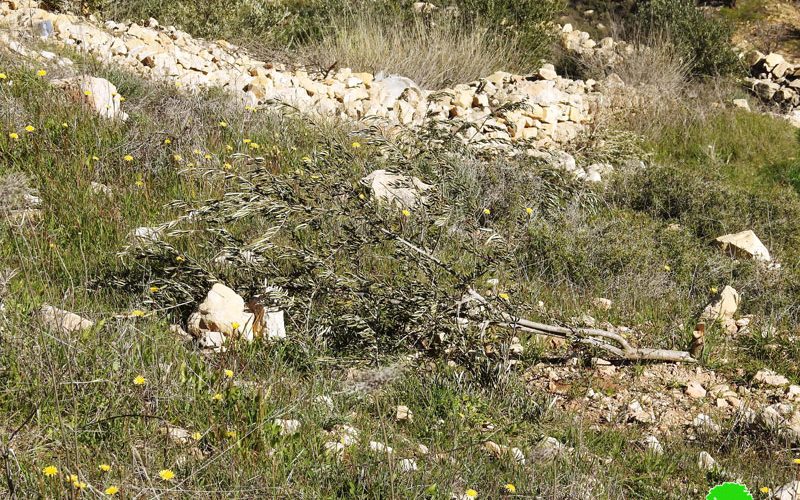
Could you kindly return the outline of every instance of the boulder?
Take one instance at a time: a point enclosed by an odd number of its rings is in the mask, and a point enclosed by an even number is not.
[[[774,491],[772,498],[776,500],[797,500],[800,496],[800,481],[796,480],[785,484],[779,488]]]
[[[201,346],[219,350],[226,339],[234,337],[238,337],[250,341],[259,336],[270,338],[282,338],[286,336],[283,318],[283,311],[267,311],[262,307],[255,304],[246,305],[244,299],[231,289],[220,283],[216,283],[208,293],[205,300],[199,305],[198,310],[189,317],[188,324],[188,332],[200,341]]]
[[[765,262],[770,262],[771,258],[768,250],[751,229],[737,233],[724,235],[716,238],[715,242],[720,246],[722,250],[738,258],[749,258]]]
[[[783,387],[789,385],[789,380],[785,377],[774,372],[768,369],[763,369],[758,371],[754,377],[754,382],[767,386],[778,387]]]
[[[38,313],[38,317],[45,327],[51,330],[67,334],[82,331],[94,327],[94,322],[69,311],[63,310],[44,303]]]
[[[432,188],[433,186],[426,184],[416,177],[405,176],[390,173],[385,170],[376,170],[367,176],[361,179],[361,183],[371,189],[374,198],[380,202],[396,205],[401,208],[413,208],[421,199],[424,204],[425,199],[422,193]]]
[[[706,307],[701,315],[701,319],[714,322],[718,320],[722,321],[732,319],[738,308],[740,297],[737,291],[733,288],[726,285],[720,294],[709,304]]]
[[[127,119],[128,115],[121,110],[121,99],[116,87],[110,82],[103,78],[88,76],[79,76],[70,78],[52,81],[53,85],[63,88],[69,92],[75,99],[84,102],[99,115],[108,119],[119,119],[123,121]]]

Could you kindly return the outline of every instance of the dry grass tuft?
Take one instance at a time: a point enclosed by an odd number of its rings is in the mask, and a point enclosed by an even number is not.
[[[386,72],[406,76],[425,88],[438,89],[453,83],[469,82],[498,70],[515,70],[514,55],[518,52],[515,41],[509,38],[502,39],[491,35],[487,26],[473,24],[451,16],[437,16],[434,21],[416,17],[408,21],[395,16],[383,17],[374,14],[342,16],[318,45],[311,47],[309,51],[311,61],[323,67],[329,67],[334,64],[340,67],[349,67],[359,71]]]

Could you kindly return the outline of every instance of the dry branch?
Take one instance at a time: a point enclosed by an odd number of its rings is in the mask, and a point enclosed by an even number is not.
[[[689,352],[663,349],[643,348],[635,348],[623,337],[616,333],[598,329],[586,328],[575,328],[549,325],[535,322],[522,318],[514,316],[504,311],[499,311],[485,298],[470,287],[467,291],[467,300],[461,304],[473,301],[478,303],[486,309],[494,318],[487,321],[474,318],[465,318],[474,321],[480,321],[484,326],[493,325],[510,328],[536,334],[560,338],[570,342],[578,343],[592,346],[605,351],[623,360],[640,361],[696,362]],[[397,235],[381,227],[383,233],[394,238],[401,244],[438,265],[449,272],[453,272],[451,268],[427,251]]]

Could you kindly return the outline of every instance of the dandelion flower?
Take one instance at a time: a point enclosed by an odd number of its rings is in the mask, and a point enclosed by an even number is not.
[[[68,123],[64,122],[61,124],[62,128],[66,128],[65,129],[69,127]]]
[[[252,139],[246,138],[244,140],[243,138],[243,143],[246,144],[248,144],[252,142]]]
[[[529,207],[528,206],[525,210],[527,215],[532,215],[533,213],[533,208]]]
[[[172,480],[175,476],[174,472],[172,470],[168,469],[164,469],[160,471],[159,472],[159,476],[162,480],[167,481],[168,481]]]
[[[207,154],[204,155],[204,159],[208,160],[212,159],[212,155],[207,153]]]
[[[202,151],[198,149],[193,149],[192,153],[196,155],[198,155],[202,154]]]
[[[92,91],[90,90],[86,90],[83,92],[85,96],[90,96],[92,95]]]
[[[119,487],[112,485],[103,490],[106,495],[112,496],[116,495],[119,491]]]
[[[58,468],[52,465],[48,465],[42,469],[42,473],[46,476],[48,477],[52,477],[58,474]]]
[[[0,80],[5,80],[7,77],[8,76],[4,73],[0,73]]]
[[[258,143],[252,142],[249,144],[250,149],[254,149],[255,150],[260,148],[260,146]]]
[[[223,400],[223,395],[220,393],[216,393],[211,397],[212,401],[219,402]]]
[[[185,258],[182,256],[177,256],[176,258],[176,262],[180,263],[185,261]]]
[[[237,322],[232,322],[231,324],[231,328],[234,330],[238,330],[238,329],[240,326],[241,325]]]
[[[77,489],[83,490],[84,489],[87,487],[87,483],[77,480],[72,482],[73,487],[74,487]]]
[[[144,311],[137,309],[132,311],[131,310],[130,316],[135,317],[142,317],[145,315]]]
[[[191,438],[196,441],[200,441],[202,438],[202,434],[199,432],[194,432],[193,434],[192,432]]]
[[[35,131],[35,127],[34,127],[31,125],[27,125],[25,128],[26,131],[30,133]]]
[[[99,470],[103,472],[108,472],[111,470],[111,466],[109,464],[103,463],[98,466]]]
[[[127,99],[123,96],[119,96],[119,102],[125,102],[126,100]]]
[[[671,267],[669,265],[665,265],[664,264],[663,269],[668,272],[671,271]]]
[[[138,187],[143,187],[144,185],[144,181],[141,179],[137,179],[137,181],[135,181],[135,185]]]
[[[15,132],[12,132],[8,134],[9,138],[13,140],[17,140],[19,139],[19,135]]]
[[[168,145],[172,143],[171,139],[169,138],[165,138],[164,140],[164,144]]]
[[[225,377],[228,378],[233,378],[234,374],[233,370],[227,369],[225,369],[224,372]]]
[[[794,464],[799,464],[800,466],[800,458],[794,458],[793,461]]]
[[[182,156],[179,154],[174,154],[173,156],[173,160],[177,162],[181,162],[182,160]]]
[[[73,483],[78,481],[78,476],[75,474],[71,474],[66,478],[67,482]]]
[[[508,301],[509,299],[509,294],[504,292],[498,294],[498,297],[503,300]]]
[[[361,145],[360,143],[356,141],[357,142],[353,142],[351,145],[352,148],[357,149],[361,147]]]
[[[227,128],[228,124],[224,121],[220,121],[219,123],[219,127],[223,128]]]
[[[94,161],[99,161],[99,157],[95,156],[93,156],[90,158]]]
[[[237,432],[234,430],[230,430],[226,431],[226,437],[231,439],[235,439],[237,436]]]
[[[402,213],[403,216],[408,217],[411,215],[411,212],[408,210],[407,209],[403,209],[401,213]]]
[[[476,490],[472,489],[467,489],[465,492],[465,496],[469,498],[476,498],[478,497],[478,493]]]
[[[232,169],[232,165],[230,163],[226,162],[223,164],[223,168],[226,170],[230,170]]]
[[[491,210],[487,208],[484,208],[483,210],[483,214],[488,215],[490,215],[491,214]]]
[[[47,75],[47,71],[43,69],[39,69],[36,74],[40,77],[43,77]]]
[[[504,490],[507,492],[512,494],[516,493],[516,489],[515,485],[511,483],[508,483],[504,485]]]
[[[146,379],[145,377],[141,375],[137,375],[133,380],[134,385],[143,385],[146,383]]]
[[[151,293],[155,293],[159,291],[160,289],[160,288],[156,286],[152,286],[148,288]]]
[[[759,491],[765,494],[766,494],[770,493],[771,489],[768,487],[764,486],[759,489]]]
[[[710,290],[712,294],[717,294],[718,292],[718,288],[716,287],[711,287]]]
[[[124,161],[129,162],[133,161],[133,159],[134,159],[132,155],[125,155],[123,158]]]
[[[312,161],[310,157],[308,156],[303,156],[301,159],[302,162],[306,163],[310,163]]]

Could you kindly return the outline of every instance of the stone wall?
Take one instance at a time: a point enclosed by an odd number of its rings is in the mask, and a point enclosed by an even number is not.
[[[545,65],[527,76],[498,72],[477,81],[457,85],[448,89],[423,89],[402,76],[353,72],[345,67],[329,74],[303,69],[289,69],[280,65],[254,59],[245,51],[223,40],[212,42],[195,38],[171,26],[162,27],[152,18],[146,27],[135,23],[101,22],[91,18],[49,12],[29,3],[23,6],[4,0],[0,4],[0,22],[12,28],[0,37],[0,45],[27,56],[32,55],[23,43],[32,37],[87,53],[106,63],[120,65],[147,78],[162,80],[188,91],[208,87],[220,87],[240,97],[244,105],[256,107],[281,101],[295,106],[303,112],[358,120],[379,118],[389,125],[418,126],[429,116],[460,132],[462,140],[498,148],[513,141],[527,141],[535,148],[552,147],[575,138],[592,118],[592,109],[599,96],[599,82],[566,79],[557,75],[552,65]],[[593,41],[564,27],[565,38],[577,37],[580,50],[615,50],[619,46],[604,40],[597,49],[588,47]],[[462,127],[467,122],[476,127]]]

